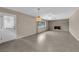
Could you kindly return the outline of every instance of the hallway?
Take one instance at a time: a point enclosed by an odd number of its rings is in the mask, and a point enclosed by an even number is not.
[[[77,52],[78,51],[79,53],[79,42],[68,32],[64,32],[58,31],[60,32],[46,31],[48,32],[41,33],[37,35],[33,35],[28,37],[23,38],[11,41],[1,44],[0,45],[0,52]]]

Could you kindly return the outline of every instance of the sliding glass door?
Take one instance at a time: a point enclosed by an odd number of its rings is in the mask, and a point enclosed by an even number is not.
[[[14,15],[2,14],[4,13],[0,14],[0,42],[5,42],[16,38],[16,17]]]

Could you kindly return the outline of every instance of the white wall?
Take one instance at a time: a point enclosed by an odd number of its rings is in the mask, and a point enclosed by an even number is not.
[[[78,40],[79,40],[79,9],[70,17],[69,22],[69,30],[72,35]]]
[[[35,18],[32,17],[27,15],[20,15],[16,17],[18,18],[17,22],[17,33],[18,37],[22,37],[31,35],[36,33],[36,25]]]

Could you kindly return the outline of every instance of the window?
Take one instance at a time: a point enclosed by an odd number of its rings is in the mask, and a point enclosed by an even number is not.
[[[38,29],[46,29],[46,22],[38,22]]]

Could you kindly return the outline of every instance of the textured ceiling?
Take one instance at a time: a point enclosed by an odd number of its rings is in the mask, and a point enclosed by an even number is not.
[[[55,20],[60,19],[58,20],[62,19],[66,19],[70,17],[74,12],[74,10],[75,12],[77,8],[75,7],[40,7],[40,15],[43,19],[50,20]],[[39,7],[6,7],[6,8],[14,10],[22,13],[27,14],[31,16],[35,16],[33,17],[37,16],[37,8]]]

